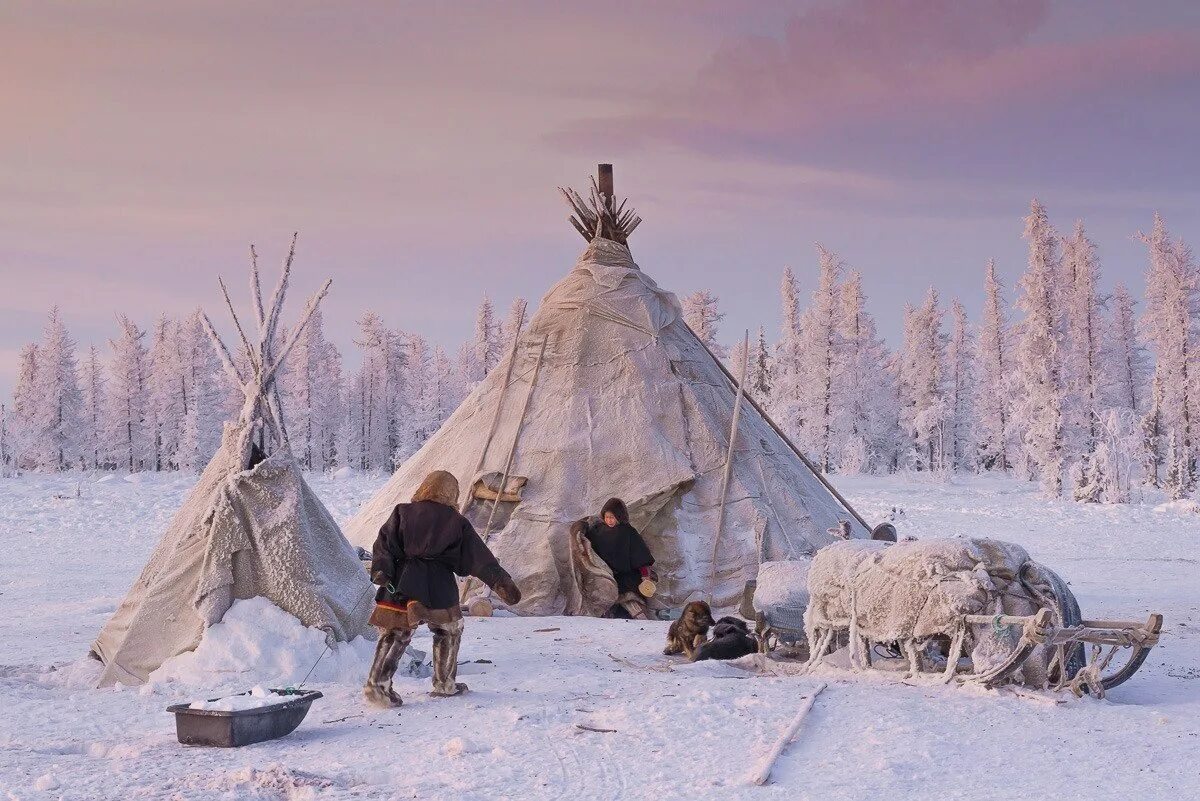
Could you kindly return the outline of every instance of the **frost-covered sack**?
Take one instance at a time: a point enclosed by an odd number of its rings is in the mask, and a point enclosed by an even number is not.
[[[1006,583],[1015,580],[1029,556],[1020,546],[989,539],[930,539],[896,544],[880,551],[872,561],[859,567],[853,583],[858,625],[861,635],[879,643],[909,637],[924,638],[953,631],[962,615],[989,613],[989,603],[1001,589],[993,579],[1002,579]]]
[[[1060,610],[1073,606],[1066,616],[1078,616],[1078,606],[1060,578],[1031,560],[1025,550],[1017,545],[996,540],[956,538],[919,540],[871,548],[872,543],[844,542],[819,550],[809,574],[810,604],[805,626],[811,640],[819,629],[847,630],[872,642],[921,641],[936,635],[953,635],[963,615],[978,614],[1032,615],[1044,605],[1056,610],[1056,623],[1061,620]],[[1004,659],[1014,649],[1020,630],[1003,628],[997,632],[989,625],[972,626],[972,658],[977,674]],[[1017,679],[1033,687],[1044,684],[1050,653],[1040,646],[1026,663]]]
[[[345,527],[352,543],[370,549],[379,528],[397,503],[407,501],[427,473],[440,468],[454,474],[463,488],[472,486],[485,443],[491,442],[481,472],[502,470],[511,444],[515,443],[512,472],[529,478],[520,502],[502,530],[492,532],[489,545],[525,595],[517,610],[526,614],[561,614],[578,595],[571,563],[570,523],[597,512],[609,497],[622,497],[652,553],[660,579],[657,598],[671,607],[702,596],[715,607],[734,606],[762,560],[784,560],[809,555],[834,539],[827,531],[851,516],[819,479],[752,408],[743,408],[720,542],[714,542],[721,505],[721,487],[735,393],[728,378],[686,325],[676,296],[661,288],[637,266],[626,246],[599,237],[589,244],[571,271],[548,292],[519,342],[509,384],[507,360],[495,367],[426,444],[397,470],[386,486]],[[535,373],[537,377],[523,421],[521,411]],[[853,536],[866,538],[870,533],[853,521]],[[543,340],[547,346],[539,369],[535,370]],[[498,408],[501,414],[494,436],[489,435]]]
[[[813,560],[801,558],[783,561],[763,562],[758,568],[758,577],[754,592],[754,611],[768,615],[768,620],[772,614],[788,613],[803,615],[809,604],[809,569]]]
[[[243,471],[245,428],[227,424],[221,446],[172,520],[137,580],[95,641],[92,650],[106,666],[100,686],[116,683],[140,684],[167,659],[195,648],[206,628],[221,620],[234,600],[263,596],[316,631],[329,642],[346,642],[366,631],[372,605],[368,596],[373,589],[356,554],[323,504],[310,488],[291,455],[281,450],[252,469]]]
[[[851,540],[836,542],[820,549],[812,559],[808,573],[808,589],[809,599],[805,616],[806,635],[810,643],[816,642],[815,629],[822,628],[849,629],[852,609],[853,583],[860,564],[871,560],[890,544],[882,541],[870,540]]]
[[[376,643],[361,637],[347,643],[339,643],[322,657],[327,644],[323,632],[306,626],[264,598],[235,601],[221,622],[208,628],[196,648],[167,660],[148,677],[150,685],[174,684],[210,689],[225,687],[240,689],[252,684],[282,687],[300,682],[316,662],[316,667],[308,682],[360,682],[367,672]]]

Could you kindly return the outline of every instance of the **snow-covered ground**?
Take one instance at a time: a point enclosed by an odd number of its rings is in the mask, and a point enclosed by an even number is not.
[[[965,798],[1185,799],[1200,796],[1200,516],[1185,509],[1158,510],[1151,504],[1107,508],[1044,501],[1030,486],[990,478],[946,485],[888,477],[843,479],[838,484],[872,521],[902,507],[899,530],[918,537],[969,533],[1014,540],[1069,579],[1088,617],[1142,618],[1150,610],[1166,614],[1165,637],[1138,675],[1103,701],[1072,699],[1063,703],[967,689],[900,685],[887,679],[832,681],[764,788],[745,785],[745,774],[790,720],[811,679],[752,677],[722,664],[671,665],[660,655],[666,624],[564,618],[468,620],[459,673],[472,692],[453,699],[430,699],[427,679],[397,679],[406,706],[396,712],[367,709],[358,693],[372,647],[363,641],[325,658],[309,683],[324,693],[298,731],[283,739],[234,750],[187,748],[177,744],[168,704],[297,681],[322,647],[282,616],[248,602],[197,653],[175,661],[147,689],[89,690],[89,664],[78,661],[139,570],[191,481],[183,476],[151,476],[137,482],[42,476],[0,480],[0,797],[27,799],[588,798]],[[341,521],[382,485],[382,478],[313,476],[311,483]],[[428,634],[413,643],[428,652]]]

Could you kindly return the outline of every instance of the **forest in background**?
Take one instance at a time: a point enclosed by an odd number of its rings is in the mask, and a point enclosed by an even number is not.
[[[902,339],[894,350],[877,333],[859,274],[818,244],[816,289],[804,300],[793,270],[785,267],[780,288],[782,326],[775,338],[761,328],[746,342],[723,344],[719,298],[702,288],[681,299],[685,318],[695,334],[739,375],[745,368],[747,389],[820,469],[832,473],[919,471],[943,475],[997,471],[1040,483],[1048,496],[1109,503],[1134,501],[1143,487],[1159,487],[1175,500],[1195,493],[1197,480],[1195,422],[1200,394],[1195,353],[1200,317],[1200,275],[1188,244],[1172,238],[1160,216],[1138,238],[1147,248],[1146,286],[1141,309],[1126,286],[1102,293],[1097,252],[1081,221],[1066,235],[1052,227],[1045,208],[1035,199],[1023,224],[1029,259],[1016,288],[1002,287],[990,260],[983,270],[984,303],[973,323],[958,298],[947,303],[931,285],[918,305],[906,305]],[[22,348],[12,403],[0,406],[0,469],[7,473],[23,470],[200,471],[218,447],[223,421],[236,417],[244,397],[223,373],[197,310],[181,320],[160,316],[147,331],[123,314],[107,347],[80,351],[57,310],[51,309],[41,339]],[[288,357],[280,384],[291,448],[305,469],[392,471],[420,447],[507,352],[528,314],[525,300],[515,299],[502,319],[489,299],[482,299],[471,336],[451,353],[414,332],[395,330],[371,310],[361,315],[353,345],[360,350],[361,366],[349,371],[338,348],[327,338],[319,312]]]

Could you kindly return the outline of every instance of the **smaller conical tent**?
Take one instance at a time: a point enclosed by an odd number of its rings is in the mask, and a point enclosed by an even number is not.
[[[234,600],[263,596],[310,627],[322,629],[330,641],[347,641],[365,631],[371,606],[365,599],[371,587],[359,560],[327,509],[307,484],[287,442],[275,381],[280,366],[328,289],[329,281],[312,299],[277,354],[273,353],[295,248],[295,239],[271,301],[264,312],[256,262],[252,258],[251,291],[260,339],[252,345],[234,312],[224,282],[220,283],[244,349],[244,363],[237,365],[206,316],[202,319],[228,373],[243,389],[246,401],[236,422],[226,423],[221,445],[167,528],[144,569],[92,646],[92,654],[106,666],[99,686],[143,683],[165,660],[196,648],[205,629],[221,620]]]

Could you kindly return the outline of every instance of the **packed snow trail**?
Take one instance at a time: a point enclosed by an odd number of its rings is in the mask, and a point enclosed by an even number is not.
[[[784,751],[764,788],[745,787],[744,776],[794,717],[798,696],[815,682],[807,677],[747,677],[725,664],[672,662],[661,655],[666,623],[571,618],[467,619],[459,673],[472,692],[454,699],[430,699],[428,679],[398,678],[405,706],[386,712],[366,708],[360,694],[371,650],[354,646],[322,662],[310,683],[325,693],[296,732],[286,738],[235,750],[187,748],[177,744],[168,704],[274,684],[294,667],[306,670],[317,646],[281,617],[257,630],[240,622],[208,657],[181,664],[145,689],[93,690],[94,666],[78,659],[143,562],[189,482],[179,475],[83,484],[77,500],[73,477],[49,476],[0,481],[0,709],[0,791],[22,799],[178,799],[577,798],[900,798],[997,799],[1023,795],[1042,797],[1177,799],[1200,795],[1194,760],[1200,741],[1200,604],[1194,595],[1200,556],[1200,517],[1182,508],[1085,506],[1045,501],[1033,486],[987,478],[954,485],[879,478],[840,479],[839,486],[872,521],[901,506],[900,533],[918,536],[987,535],[1015,541],[1070,580],[1088,617],[1138,617],[1153,609],[1168,618],[1163,640],[1137,675],[1101,702],[946,687],[904,686],[888,675],[833,681],[805,721],[805,734]],[[378,487],[380,478],[316,476],[311,485],[341,521]],[[431,639],[423,632],[413,645],[429,653]]]

